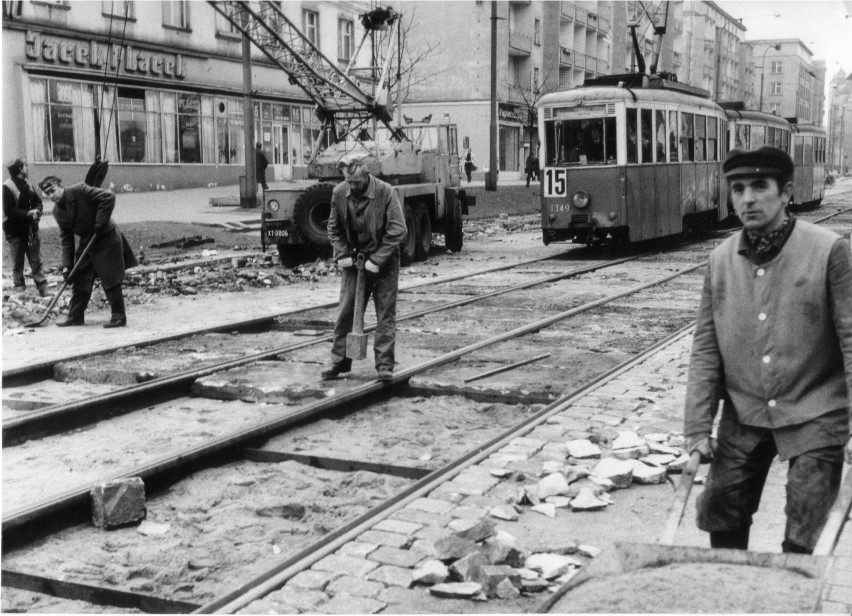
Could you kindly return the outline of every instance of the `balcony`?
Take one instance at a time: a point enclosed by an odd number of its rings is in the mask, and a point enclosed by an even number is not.
[[[587,71],[594,72],[597,70],[597,59],[594,57],[586,54],[585,59],[585,68]]]
[[[567,0],[562,0],[560,4],[561,5],[560,12],[561,17],[566,19],[575,20],[575,5],[573,1]]]
[[[530,55],[532,47],[532,36],[528,33],[515,30],[509,30],[509,55]]]
[[[599,58],[595,58],[596,66],[596,70],[598,74],[609,74],[609,66],[607,61]]]
[[[588,23],[588,19],[589,11],[581,7],[577,6],[575,9],[575,20],[577,23],[586,24]]]
[[[598,30],[603,33],[611,33],[611,25],[609,19],[602,17],[598,17]]]
[[[574,51],[566,47],[561,47],[560,58],[560,65],[571,66],[574,64],[574,57],[573,59]]]

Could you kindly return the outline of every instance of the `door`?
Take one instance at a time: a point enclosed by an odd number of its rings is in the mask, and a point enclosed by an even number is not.
[[[292,167],[289,152],[289,132],[288,127],[281,124],[274,124],[272,131],[272,152],[271,154],[274,167],[274,178],[287,180],[292,179]]]

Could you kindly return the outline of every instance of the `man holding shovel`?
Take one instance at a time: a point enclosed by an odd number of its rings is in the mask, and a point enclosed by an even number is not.
[[[733,206],[744,227],[710,254],[694,335],[685,407],[685,430],[689,451],[713,460],[698,505],[697,526],[710,534],[711,547],[747,549],[751,523],[771,464],[776,455],[788,462],[783,552],[811,554],[840,487],[842,462],[852,463],[850,392],[852,388],[852,257],[848,243],[833,231],[796,219],[786,208],[792,195],[793,162],[785,151],[767,146],[754,150],[733,150],[722,165]],[[718,400],[725,401],[715,440],[710,435]]]
[[[94,187],[81,183],[65,188],[60,178],[49,176],[39,183],[40,188],[55,203],[53,213],[59,228],[63,277],[67,280],[75,262],[80,261],[72,281],[72,293],[67,320],[56,324],[62,327],[84,325],[84,314],[90,300],[95,274],[100,277],[103,289],[111,308],[111,319],[103,326],[107,328],[124,327],[127,322],[121,284],[125,278],[125,269],[138,264],[129,244],[110,218],[115,204],[115,194],[108,190]],[[87,254],[81,254],[91,241],[92,245]],[[75,235],[81,238],[75,252]]]
[[[328,227],[328,234],[336,263],[342,270],[339,311],[335,325],[330,367],[321,373],[322,380],[330,380],[350,371],[353,359],[363,359],[366,353],[366,336],[362,330],[364,306],[369,297],[373,297],[377,321],[374,344],[375,364],[379,379],[385,381],[392,379],[394,366],[395,322],[400,260],[399,246],[406,232],[403,210],[391,186],[373,176],[366,168],[366,153],[345,155],[338,163],[338,168],[342,170],[344,179],[333,191]],[[353,332],[353,320],[358,331]]]

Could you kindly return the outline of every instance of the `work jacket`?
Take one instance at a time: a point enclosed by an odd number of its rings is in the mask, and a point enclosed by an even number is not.
[[[111,217],[115,204],[115,195],[111,191],[79,183],[66,188],[63,197],[54,205],[53,214],[58,224],[61,246],[61,266],[71,268],[82,252],[92,235],[97,230],[97,237],[85,259],[90,260],[105,289],[121,283],[125,278],[125,269],[137,265],[137,261],[125,238],[118,230]],[[75,248],[75,235],[81,238],[80,245]]]
[[[367,241],[359,241],[350,220],[349,199],[355,199],[351,192],[348,182],[343,181],[333,189],[331,208],[327,229],[335,260],[351,255],[356,250],[366,251],[368,258],[381,267],[385,265],[389,259],[398,254],[398,247],[406,235],[406,228],[403,210],[395,193],[389,184],[370,175],[369,182],[363,195],[356,200],[369,200],[365,212],[365,232],[368,237]]]
[[[799,425],[838,409],[849,409],[849,393],[852,389],[852,257],[842,238],[835,233],[798,219],[783,247],[771,261],[758,266],[743,254],[743,231],[727,240],[711,252],[694,335],[685,412],[685,436],[709,435],[720,395],[730,402],[740,423],[755,427],[775,429]]]
[[[3,231],[10,236],[23,237],[28,235],[31,228],[37,229],[38,225],[28,214],[30,210],[35,209],[42,213],[43,206],[39,193],[29,180],[20,180],[16,178],[10,178],[3,182]]]

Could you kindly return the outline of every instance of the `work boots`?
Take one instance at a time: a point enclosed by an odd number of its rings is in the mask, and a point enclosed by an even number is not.
[[[332,380],[337,378],[341,374],[347,373],[351,371],[352,360],[349,358],[345,358],[339,362],[331,364],[331,367],[321,372],[321,380]]]
[[[103,289],[111,308],[111,320],[103,325],[104,328],[113,328],[126,326],[127,322],[121,284],[119,284],[107,289]]]
[[[748,546],[750,532],[750,528],[730,531],[712,531],[709,533],[710,537],[710,543],[712,548],[722,548],[747,550]]]

